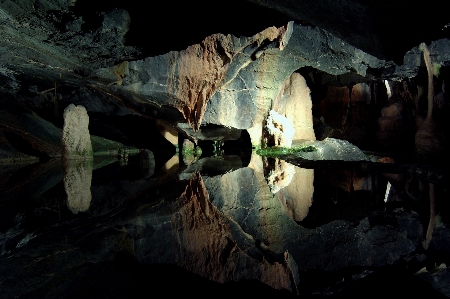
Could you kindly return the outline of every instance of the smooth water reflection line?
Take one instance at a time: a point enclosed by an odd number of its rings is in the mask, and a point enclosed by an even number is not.
[[[86,212],[90,206],[92,198],[91,188],[93,167],[93,161],[88,160],[84,161],[70,160],[63,161],[63,178],[65,191],[67,195],[67,207],[73,214],[77,214],[80,212]]]

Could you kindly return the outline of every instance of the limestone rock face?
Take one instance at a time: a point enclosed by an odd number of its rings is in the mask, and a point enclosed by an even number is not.
[[[311,26],[304,26],[290,22],[284,26],[268,28],[250,37],[236,37],[229,35],[215,34],[204,39],[201,43],[193,45],[182,51],[128,62],[121,85],[108,92],[117,92],[130,99],[138,99],[144,103],[157,106],[173,107],[179,111],[193,132],[188,133],[193,139],[202,126],[215,125],[242,130],[247,130],[254,145],[260,145],[265,118],[272,107],[278,106],[291,120],[296,120],[295,127],[306,127],[297,131],[295,138],[313,139],[313,133],[308,127],[312,126],[309,114],[309,89],[299,74],[292,74],[301,67],[310,66],[334,75],[346,74],[353,68],[360,76],[365,76],[368,68],[382,68],[386,63],[366,54],[324,31]],[[332,55],[322,55],[321,48],[333,48],[336,52]],[[299,116],[293,117],[287,114],[299,112],[298,107],[303,107]]]
[[[402,102],[394,102],[381,109],[381,115],[377,121],[378,125],[377,138],[380,145],[383,149],[387,149],[404,148],[407,143],[408,145],[408,139],[410,136],[410,132],[411,125],[407,117],[404,117],[407,115],[406,110]]]
[[[306,152],[298,152],[294,154],[306,160],[331,160],[354,161],[368,161],[368,157],[357,147],[345,140],[336,139],[332,138],[327,138],[321,141],[315,141],[305,142],[304,144],[310,145],[316,148],[316,151]]]
[[[172,145],[178,146],[178,130],[172,126],[162,120],[161,120],[156,119],[156,123],[158,130],[164,138],[168,140]]]
[[[55,158],[61,156],[61,130],[53,124],[41,118],[41,117],[11,96],[2,96],[0,99],[0,160],[18,160],[30,158],[30,156],[45,156]],[[13,140],[17,139],[24,141],[22,142],[28,144],[28,148],[24,153],[24,150],[17,147]]]
[[[125,89],[147,97],[149,101],[172,106],[179,110],[183,115],[186,121],[195,131],[199,129],[203,119],[208,101],[212,98],[219,88],[224,88],[234,80],[242,68],[246,67],[264,51],[264,43],[277,44],[279,49],[283,49],[289,39],[285,36],[289,26],[283,26],[279,28],[271,27],[249,38],[237,38],[230,35],[214,34],[204,39],[201,43],[193,45],[180,52],[170,52],[165,55],[130,62],[128,67],[130,75],[124,78],[123,85]],[[228,104],[228,110],[238,109],[242,107]]]
[[[89,118],[86,109],[82,106],[76,106],[72,104],[64,110],[64,123],[62,136],[63,154],[63,159],[92,159],[93,155],[93,151],[88,127],[89,123]]]

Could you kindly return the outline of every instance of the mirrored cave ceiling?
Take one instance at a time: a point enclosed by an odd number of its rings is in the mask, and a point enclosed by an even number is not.
[[[332,84],[346,85],[369,80],[397,80],[416,76],[424,66],[418,46],[422,41],[429,45],[434,63],[447,67],[450,60],[448,52],[450,19],[442,1],[412,2],[408,1],[322,0],[315,1],[235,0],[212,4],[201,1],[163,1],[151,7],[143,1],[31,0],[0,0],[0,7],[0,103],[3,108],[18,102],[60,128],[62,111],[70,102],[85,106],[97,127],[98,134],[119,141],[123,131],[114,135],[107,121],[122,116],[135,116],[161,121],[190,134],[190,130],[198,131],[201,126],[221,125],[237,130],[247,129],[254,125],[250,103],[260,89],[274,89],[295,71],[307,67],[340,79],[326,81]],[[231,116],[221,110],[221,103],[232,96],[237,110],[246,111],[244,116]],[[233,89],[250,90],[244,98],[226,93]],[[274,70],[279,72],[272,77],[266,75]],[[5,116],[1,127],[8,127]],[[232,119],[228,124],[220,119]],[[267,99],[275,95],[263,94]],[[10,107],[9,117],[15,113]],[[217,117],[215,108],[221,111]],[[210,108],[205,108],[209,100]]]

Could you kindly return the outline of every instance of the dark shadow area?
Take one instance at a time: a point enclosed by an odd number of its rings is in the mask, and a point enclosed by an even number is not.
[[[102,114],[93,113],[89,113],[90,119],[89,128],[90,134],[116,141],[128,146],[132,146],[141,149],[147,149],[153,152],[156,160],[160,161],[161,160],[165,161],[172,157],[176,152],[176,148],[168,141],[161,134],[158,130],[154,119],[147,118],[140,116],[133,115],[117,116],[106,116]]]
[[[49,157],[46,155],[33,148],[29,141],[24,138],[18,134],[15,133],[10,131],[5,131],[4,135],[9,143],[16,149],[20,152],[27,155],[32,156],[38,157],[43,161],[47,160]]]

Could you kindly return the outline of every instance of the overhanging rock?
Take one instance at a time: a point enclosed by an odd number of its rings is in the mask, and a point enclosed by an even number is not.
[[[120,90],[138,95],[147,101],[158,105],[174,107],[182,113],[187,123],[196,131],[203,125],[212,124],[249,131],[253,144],[257,145],[261,143],[262,125],[266,115],[283,89],[287,79],[298,69],[309,65],[330,74],[337,75],[353,72],[366,76],[369,69],[378,69],[395,66],[392,62],[382,61],[353,47],[323,30],[313,26],[306,26],[290,22],[280,28],[270,27],[251,37],[236,37],[229,35],[215,34],[208,37],[199,44],[195,44],[180,52],[170,52],[164,55],[129,62],[123,72]]]

